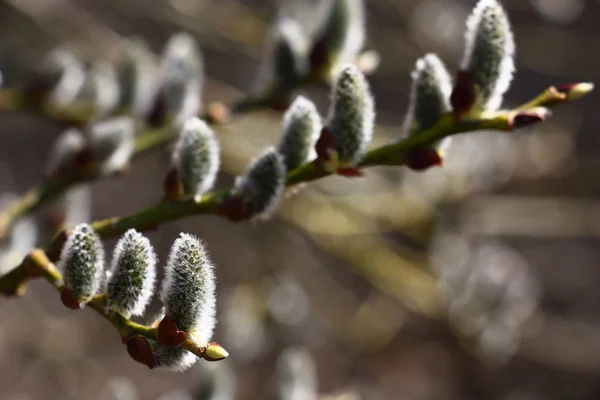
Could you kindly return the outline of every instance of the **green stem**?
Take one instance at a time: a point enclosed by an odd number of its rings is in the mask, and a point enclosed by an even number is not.
[[[222,191],[208,194],[199,199],[189,198],[178,200],[165,201],[156,206],[131,216],[111,218],[95,222],[92,225],[96,232],[103,238],[118,236],[132,227],[141,230],[153,228],[166,222],[183,218],[189,216],[203,214],[215,214],[221,202],[229,191]],[[435,142],[447,136],[470,131],[486,129],[505,130],[510,129],[509,120],[510,113],[503,113],[493,118],[477,120],[455,121],[449,113],[440,122],[430,129],[411,136],[401,141],[378,148],[367,153],[359,165],[360,168],[383,165],[402,165],[412,149]],[[312,161],[288,173],[286,183],[287,187],[306,182],[314,181],[331,174],[318,167],[317,162]]]
[[[213,214],[217,212],[217,207],[228,192],[223,191],[208,194],[199,199],[191,198],[169,201],[164,201],[157,206],[133,215],[124,217],[115,217],[95,222],[92,225],[95,231],[103,238],[115,237],[132,228],[143,230],[151,229],[163,223],[196,214]]]
[[[162,127],[146,131],[136,137],[134,149],[134,158],[139,156],[145,152],[163,145],[177,136],[178,130],[172,125]]]
[[[538,107],[550,107],[560,103],[566,101],[567,99],[565,94],[561,93],[554,87],[549,87],[537,96],[529,101],[523,104],[515,109],[517,111],[522,111],[533,108]]]

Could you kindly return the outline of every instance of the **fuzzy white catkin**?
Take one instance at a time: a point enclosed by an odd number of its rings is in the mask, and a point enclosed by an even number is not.
[[[103,175],[108,175],[117,171],[125,166],[128,162],[133,154],[134,146],[135,125],[133,120],[129,117],[117,117],[93,125],[90,131],[89,138],[91,150],[94,157],[100,164],[100,170]]]
[[[190,333],[200,343],[209,341],[216,323],[216,311],[214,266],[203,243],[193,235],[181,233],[173,244],[167,262],[162,291],[162,300],[165,306],[165,314],[174,321],[179,330]]]
[[[201,106],[201,93],[204,79],[203,75],[204,71],[202,56],[193,37],[186,33],[179,33],[172,36],[167,43],[164,50],[162,70],[164,82],[164,93],[167,103],[167,112],[174,118],[176,123],[181,124],[198,113]]]
[[[277,87],[292,85],[298,77],[306,73],[307,65],[306,55],[308,42],[304,33],[299,23],[294,19],[287,17],[279,17],[272,26],[267,41],[267,48],[262,59],[254,91],[269,90]]]
[[[182,347],[169,347],[157,343],[151,342],[153,352],[155,368],[170,371],[181,372],[187,370],[196,363],[199,359],[196,355]]]
[[[334,137],[335,149],[341,166],[355,166],[360,160],[372,138],[375,116],[374,102],[368,83],[361,71],[355,65],[347,64],[341,70],[334,83],[331,93],[331,104],[328,119],[326,125]]]
[[[314,147],[321,130],[321,118],[314,104],[304,96],[298,96],[291,105],[285,114],[283,120],[283,134],[278,149],[284,160],[287,171],[293,170],[311,159],[315,158],[316,154]]]
[[[156,257],[153,247],[148,239],[134,229],[129,229],[121,238],[114,249],[110,277],[107,287],[107,307],[111,310],[119,312],[128,318],[131,314],[137,316],[142,315],[152,296],[156,277]]]
[[[75,102],[79,102],[93,106],[93,116],[95,120],[100,120],[106,118],[110,111],[114,110],[118,103],[120,88],[118,83],[115,69],[111,63],[105,60],[99,60],[87,67],[85,71],[86,77],[83,85],[76,97]]]
[[[212,129],[203,121],[195,117],[186,121],[181,131],[172,156],[172,164],[177,168],[179,176],[184,188],[185,194],[201,195],[205,193],[213,187],[218,172],[220,167],[220,147]]]
[[[314,43],[324,43],[331,68],[328,78],[334,78],[345,64],[354,62],[357,58],[364,45],[366,35],[365,20],[365,14],[363,0],[324,0],[324,5],[327,6],[327,10],[323,15],[325,19],[320,23],[321,27]]]
[[[123,59],[117,73],[120,89],[120,93],[119,104],[120,108],[131,111],[135,116],[140,117],[146,116],[150,109],[158,86],[158,67],[156,57],[151,51],[147,43],[141,39],[137,38],[127,39],[124,45],[124,50]]]
[[[60,47],[51,51],[42,63],[42,68],[41,73],[49,77],[52,76],[57,77],[57,81],[47,99],[56,106],[62,107],[67,106],[73,102],[84,85],[85,79],[85,69],[82,62],[76,54],[70,49],[64,47]]]
[[[441,59],[436,54],[430,53],[417,60],[415,68],[411,74],[412,82],[409,108],[405,119],[403,128],[405,136],[410,135],[411,129],[421,130],[425,130],[434,126],[444,114],[450,111],[450,103],[449,99],[452,91],[452,84],[451,77]]]
[[[181,372],[187,370],[199,360],[197,356],[180,346],[175,348],[162,345],[153,340],[147,340],[151,346],[154,359],[154,368],[169,371]],[[165,315],[166,307],[164,306],[149,320],[156,324],[163,319]]]
[[[269,217],[281,201],[286,181],[286,171],[283,158],[273,147],[269,147],[262,152],[252,161],[244,175],[237,178],[234,188],[233,193],[240,196],[243,200],[246,206],[246,211],[250,217],[258,219],[264,219]]]
[[[84,223],[76,226],[66,241],[61,253],[60,260],[58,266],[63,272],[65,283],[74,298],[81,303],[89,301],[97,292],[101,285],[104,274],[104,250],[101,241],[90,225]]]
[[[465,37],[465,50],[460,69],[472,72],[473,82],[478,88],[478,95],[475,105],[477,109],[486,110],[497,110],[501,105],[503,96],[510,86],[515,68],[514,63],[515,45],[513,35],[508,18],[501,4],[496,0],[480,0],[473,10],[466,23],[467,27]]]

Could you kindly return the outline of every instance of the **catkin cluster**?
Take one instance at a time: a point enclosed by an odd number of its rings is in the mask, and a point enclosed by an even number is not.
[[[267,93],[271,96],[287,98],[291,90],[304,80],[313,80],[332,83],[342,67],[349,63],[360,65],[364,73],[371,72],[378,66],[379,58],[375,52],[363,51],[365,40],[365,16],[363,0],[324,0],[319,3],[314,26],[310,26],[295,17],[283,13],[277,17],[272,26],[267,42],[267,50],[263,57],[256,90],[260,93]]]
[[[204,77],[203,57],[194,40],[189,34],[177,33],[168,41],[160,58],[153,54],[142,39],[127,39],[123,45],[123,50],[119,62],[112,64],[105,61],[92,62],[88,68],[85,62],[75,51],[61,47],[50,52],[39,68],[32,72],[25,89],[26,97],[33,107],[40,107],[70,122],[72,118],[82,118],[75,124],[79,128],[69,128],[56,140],[47,163],[46,174],[49,179],[77,179],[95,175],[110,175],[121,171],[126,168],[134,152],[136,132],[139,127],[173,125],[180,126],[200,112]],[[69,115],[69,109],[80,110],[81,114]]]
[[[128,230],[119,240],[114,249],[110,266],[106,268],[102,242],[89,224],[80,224],[75,227],[64,245],[58,265],[64,276],[63,302],[70,308],[82,308],[96,296],[104,295],[107,312],[118,313],[126,318],[142,315],[155,292],[157,257],[149,240],[134,229]],[[151,368],[157,367],[176,370],[186,369],[197,361],[198,357],[180,346],[183,340],[191,339],[201,344],[207,344],[212,334],[216,321],[215,282],[214,267],[203,242],[191,235],[182,233],[174,242],[165,267],[165,274],[160,297],[164,305],[163,312],[158,318],[159,332],[157,342],[137,337],[136,341],[144,340],[149,351],[143,361]],[[174,334],[180,334],[184,339],[176,343],[169,339]],[[213,351],[211,357],[215,360],[220,354]]]
[[[323,121],[314,104],[302,95],[291,101],[283,119],[283,133],[278,146],[264,149],[249,165],[245,174],[237,178],[233,188],[219,206],[219,213],[234,221],[265,218],[269,216],[282,198],[288,174],[310,162],[323,171],[351,177],[360,175],[359,166],[373,136],[375,120],[375,106],[369,83],[356,60],[364,43],[364,4],[359,0],[334,0],[324,2],[323,18],[311,37],[304,35],[299,22],[289,18],[278,19],[274,25],[272,48],[267,51],[271,77],[276,80],[273,86],[289,95],[303,77],[310,73],[325,74],[332,87],[328,116]],[[220,165],[219,142],[209,124],[197,117],[203,78],[202,55],[189,35],[177,34],[166,44],[161,63],[138,41],[129,42],[117,77],[121,91],[119,106],[138,112],[149,124],[174,122],[180,126],[180,132],[172,157],[171,167],[163,182],[168,200],[192,197],[198,202],[214,186]],[[514,42],[506,14],[497,0],[480,0],[467,21],[465,54],[454,84],[442,60],[432,52],[419,59],[412,74],[410,101],[403,128],[403,137],[421,135],[449,114],[457,118],[495,110],[508,86],[513,67]],[[91,125],[88,136],[71,129],[58,139],[47,169],[51,177],[67,170],[76,171],[83,165],[97,165],[101,173],[112,173],[124,167],[133,151],[134,127],[130,120],[121,117]],[[417,171],[442,164],[446,141],[414,147],[406,156],[404,164]],[[74,62],[72,57],[51,69],[62,71]],[[149,97],[154,100],[143,107],[139,105]],[[142,78],[152,76],[152,86]],[[275,100],[279,94],[269,93]]]
[[[418,60],[412,74],[412,85],[409,105],[404,124],[403,136],[419,135],[432,128],[446,115],[450,113],[456,118],[468,118],[477,117],[484,113],[494,111],[500,107],[503,95],[509,87],[514,68],[514,40],[508,19],[501,4],[496,0],[480,0],[467,20],[465,38],[465,50],[455,82],[452,82],[451,75],[441,59],[433,53],[428,54]],[[414,170],[424,170],[432,166],[441,165],[443,161],[443,151],[449,143],[448,139],[431,145],[418,147],[408,154],[405,165]]]

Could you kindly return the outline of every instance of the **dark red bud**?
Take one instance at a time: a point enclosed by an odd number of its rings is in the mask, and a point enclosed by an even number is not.
[[[574,83],[570,83],[557,86],[556,89],[559,92],[564,94],[568,94],[568,92],[576,86],[580,84],[579,82],[572,82]]]
[[[223,216],[227,218],[233,222],[241,222],[246,220],[250,217],[248,214],[246,205],[243,199],[239,196],[232,196],[221,201],[218,207],[217,211],[218,215]]]
[[[189,337],[188,333],[179,330],[175,322],[169,317],[165,316],[161,321],[158,326],[157,333],[157,338],[159,343],[164,345],[168,347],[176,347],[180,345]]]
[[[529,126],[546,120],[548,116],[548,112],[543,113],[539,111],[524,111],[513,116],[513,117],[510,123],[510,129],[517,129]]]
[[[269,107],[274,111],[280,112],[285,111],[290,107],[291,103],[290,99],[288,98],[279,98],[270,103]]]
[[[555,88],[558,92],[566,97],[566,100],[574,100],[578,99],[594,90],[594,84],[590,82],[576,82],[558,86]]]
[[[65,286],[61,292],[61,300],[64,305],[68,308],[70,309],[79,310],[84,308],[84,304],[79,303],[79,301],[72,296],[71,291],[67,288]]]
[[[331,150],[335,150],[335,142],[334,137],[331,131],[327,127],[323,127],[320,136],[315,145],[315,149],[319,160],[325,162],[330,161],[331,158],[330,153]]]
[[[184,191],[182,183],[179,177],[177,168],[171,168],[167,174],[163,182],[163,186],[165,193],[166,199],[171,200],[176,200],[180,198],[184,195]]]
[[[90,146],[88,145],[77,153],[74,158],[74,166],[77,168],[85,168],[89,166],[93,161],[94,157],[93,152]]]
[[[155,97],[154,102],[150,111],[146,119],[147,124],[152,127],[157,127],[165,124],[167,118],[168,112],[168,105],[166,92],[165,88],[161,88],[157,93]]]
[[[471,72],[467,71],[459,71],[457,74],[456,80],[450,99],[453,110],[454,117],[459,117],[470,111],[475,101],[475,89]]]
[[[352,177],[360,177],[364,176],[364,174],[360,169],[353,167],[345,167],[341,168],[337,168],[336,170],[336,174],[347,177],[351,178]]]
[[[135,336],[127,339],[127,349],[128,353],[132,359],[140,363],[146,365],[150,369],[154,368],[154,358],[151,347],[149,343],[145,338],[139,336]]]
[[[314,73],[316,72],[319,73],[321,69],[325,66],[328,61],[329,57],[329,50],[327,44],[327,38],[324,38],[316,43],[312,48],[309,55],[309,61],[310,71]]]
[[[436,166],[440,166],[443,164],[443,160],[437,150],[431,147],[419,147],[410,151],[406,162],[406,166],[413,170],[418,171],[423,171],[431,167]]]
[[[31,72],[27,82],[22,89],[24,102],[27,107],[36,108],[40,107],[51,91],[54,89],[56,82],[37,71],[32,73]]]

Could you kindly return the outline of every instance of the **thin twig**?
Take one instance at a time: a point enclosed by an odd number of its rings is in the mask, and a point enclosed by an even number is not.
[[[157,328],[136,323],[116,312],[107,311],[106,302],[106,295],[96,295],[87,305],[115,327],[119,333],[123,343],[130,337],[139,336],[156,341],[157,339]],[[52,262],[51,262],[43,251],[38,249],[31,252],[24,261],[24,268],[30,276],[40,276],[47,280],[58,292],[62,291],[64,287],[64,282],[61,274]],[[183,342],[182,346],[193,353],[202,359],[209,343],[199,344],[192,339],[188,339]]]

